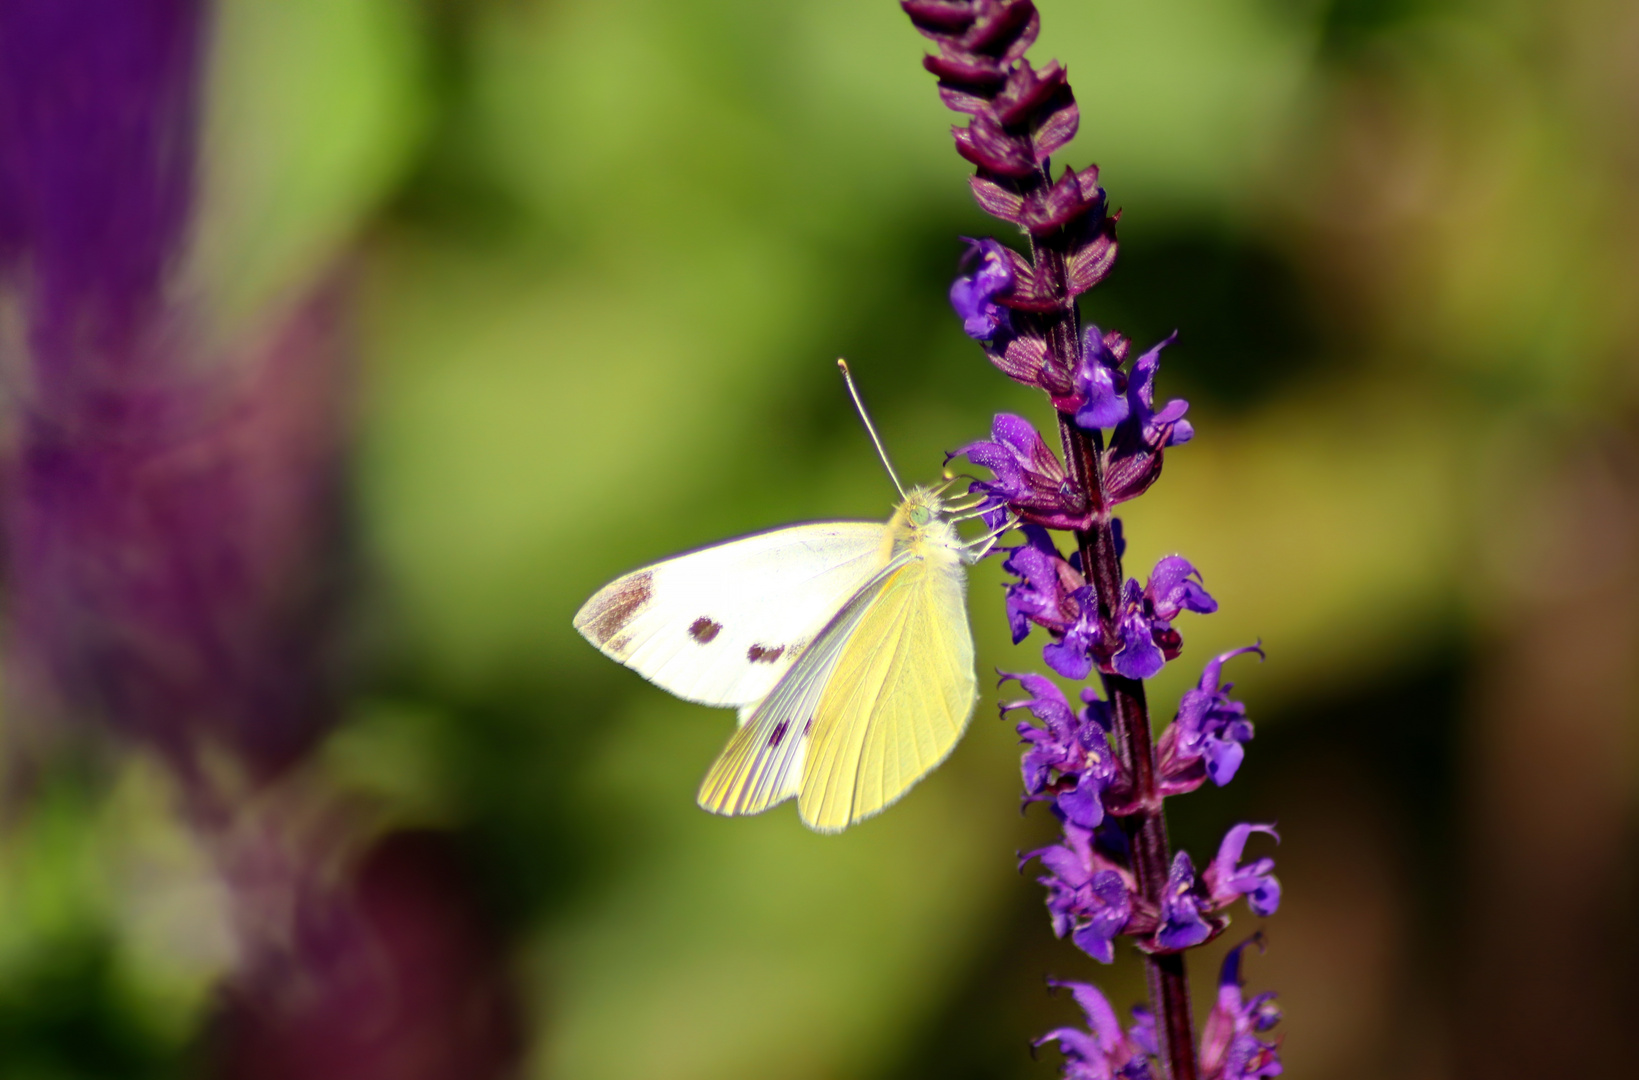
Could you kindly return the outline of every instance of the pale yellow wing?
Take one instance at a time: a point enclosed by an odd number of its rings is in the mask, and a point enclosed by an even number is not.
[[[803,769],[798,805],[804,822],[818,831],[836,832],[887,807],[942,761],[960,739],[976,702],[973,646],[965,606],[965,568],[955,559],[916,559],[895,572],[851,632],[819,699]]]
[[[865,616],[876,606],[886,586],[898,576],[908,557],[899,556],[874,575],[848,599],[763,700],[751,708],[702,783],[697,796],[699,806],[714,813],[730,815],[757,814],[799,792],[812,725],[833,672]]]

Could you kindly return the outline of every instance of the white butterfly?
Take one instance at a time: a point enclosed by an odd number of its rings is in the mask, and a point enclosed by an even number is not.
[[[990,549],[995,533],[970,543],[958,536],[954,517],[936,489],[914,488],[886,523],[826,522],[793,526],[718,544],[629,573],[602,588],[576,613],[574,627],[602,652],[687,701],[740,709],[740,726],[706,776],[697,796],[700,807],[724,815],[757,814],[795,795],[803,822],[815,830],[834,833],[889,806],[946,757],[964,732],[977,699],[973,647],[965,606],[966,568]]]

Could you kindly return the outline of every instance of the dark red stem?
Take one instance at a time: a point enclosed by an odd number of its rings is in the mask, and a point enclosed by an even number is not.
[[[1105,674],[1103,683],[1115,717],[1116,750],[1131,772],[1138,809],[1121,820],[1132,847],[1133,868],[1141,894],[1157,910],[1160,906],[1171,857],[1162,797],[1157,792],[1155,758],[1143,681]],[[1088,496],[1095,514],[1092,528],[1075,532],[1084,571],[1096,594],[1100,622],[1107,640],[1115,635],[1123,573],[1108,508],[1102,495],[1100,433],[1081,430],[1069,413],[1058,413],[1059,430],[1069,476]],[[1148,990],[1166,1075],[1172,1080],[1197,1080],[1198,1072],[1186,964],[1182,954],[1146,955]],[[1050,276],[1055,292],[1065,297],[1063,308],[1042,316],[1054,362],[1072,370],[1079,360],[1079,317],[1065,282],[1064,255],[1048,241],[1032,244],[1032,256],[1038,275]]]

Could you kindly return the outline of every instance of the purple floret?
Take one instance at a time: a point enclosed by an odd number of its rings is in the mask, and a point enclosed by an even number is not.
[[[1274,860],[1265,856],[1243,866],[1238,865],[1246,843],[1252,832],[1265,833],[1279,841],[1279,836],[1271,825],[1243,824],[1231,828],[1224,838],[1217,855],[1203,875],[1204,883],[1215,907],[1222,908],[1243,895],[1247,897],[1248,905],[1255,914],[1264,917],[1271,915],[1278,909],[1281,893],[1279,881],[1273,874]]]
[[[1095,848],[1092,830],[1066,821],[1063,831],[1063,842],[1023,854],[1020,865],[1036,858],[1049,874],[1038,879],[1050,891],[1047,905],[1055,936],[1070,937],[1075,945],[1088,955],[1106,964],[1114,961],[1113,941],[1132,917],[1132,885],[1128,873]]]
[[[1005,413],[994,416],[991,439],[973,442],[947,454],[947,459],[964,456],[975,465],[992,471],[994,480],[972,482],[969,491],[984,495],[985,520],[993,528],[1000,528],[1010,510],[1023,522],[1064,530],[1087,528],[1092,520],[1088,500],[1069,478],[1061,462],[1032,425],[1022,417]]]
[[[1161,898],[1161,925],[1155,935],[1155,942],[1164,949],[1184,949],[1203,943],[1213,935],[1213,927],[1202,917],[1206,899],[1196,879],[1192,862],[1186,852],[1179,851],[1175,856],[1169,872],[1168,880]]]
[[[1157,412],[1153,406],[1154,379],[1159,367],[1161,350],[1176,338],[1174,333],[1135,360],[1126,389],[1128,416],[1116,427],[1104,456],[1104,491],[1107,504],[1112,505],[1135,498],[1149,488],[1160,475],[1164,448],[1188,442],[1193,435],[1193,427],[1184,419],[1189,404],[1182,399],[1173,399]]]
[[[1126,394],[1128,382],[1126,374],[1120,370],[1127,351],[1127,340],[1114,332],[1106,336],[1096,325],[1089,325],[1084,333],[1081,359],[1075,371],[1075,388],[1083,403],[1075,413],[1076,424],[1087,429],[1114,428],[1127,418],[1132,410]]]
[[[1242,998],[1241,954],[1249,944],[1262,944],[1261,934],[1238,945],[1227,954],[1222,965],[1216,1002],[1203,1027],[1200,1046],[1199,1066],[1203,1080],[1248,1080],[1279,1075],[1284,1071],[1278,1055],[1279,1042],[1259,1039],[1257,1035],[1269,1030],[1281,1020],[1281,1013],[1273,1001],[1274,993],[1261,994],[1248,1001]]]
[[[1253,737],[1253,725],[1246,718],[1244,705],[1228,697],[1233,684],[1219,684],[1222,665],[1228,660],[1246,653],[1264,654],[1257,645],[1223,652],[1208,663],[1197,686],[1184,693],[1175,722],[1163,733],[1158,746],[1160,784],[1163,795],[1179,794],[1196,789],[1206,778],[1223,787],[1236,773],[1244,757],[1244,744]]]
[[[965,272],[954,281],[949,292],[950,302],[963,323],[964,332],[973,339],[987,342],[1012,328],[1007,309],[996,302],[996,298],[1010,291],[1014,284],[1014,274],[1002,244],[992,239],[975,240],[963,238],[968,247],[961,261],[961,269]]]
[[[1036,1047],[1055,1041],[1066,1060],[1062,1076],[1067,1080],[1151,1080],[1149,1056],[1153,1053],[1153,1019],[1134,1008],[1135,1025],[1125,1033],[1113,1008],[1098,989],[1087,983],[1049,980],[1049,985],[1069,989],[1086,1017],[1087,1030],[1070,1027],[1057,1028],[1035,1041]],[[1149,1044],[1144,1043],[1146,1020],[1148,1024]]]

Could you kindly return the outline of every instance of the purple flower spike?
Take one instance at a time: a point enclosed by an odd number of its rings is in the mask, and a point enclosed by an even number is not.
[[[1242,1001],[1241,954],[1248,945],[1256,943],[1262,948],[1263,938],[1257,935],[1233,949],[1226,955],[1221,970],[1217,1000],[1202,1029],[1199,1065],[1204,1080],[1249,1080],[1280,1075],[1284,1071],[1278,1055],[1279,1041],[1267,1042],[1256,1037],[1277,1024],[1281,1018],[1280,1009],[1273,1003],[1274,993],[1261,994],[1248,1001]]]
[[[1016,575],[1018,580],[1007,584],[1006,607],[1014,645],[1025,639],[1033,623],[1061,633],[1077,621],[1082,607],[1074,595],[1086,586],[1083,577],[1058,551],[1046,529],[1027,523],[1021,530],[1026,542],[1017,547],[1005,549],[1008,553],[1002,564],[1004,571]]]
[[[4,0],[0,9],[0,302],[18,325],[0,349],[16,392],[8,397],[0,515],[7,609],[6,694],[26,712],[96,718],[161,751],[189,784],[210,775],[199,755],[234,754],[247,783],[267,779],[301,757],[333,719],[329,628],[338,577],[331,562],[343,490],[345,318],[340,287],[318,283],[246,325],[258,330],[207,345],[195,319],[199,302],[176,278],[192,228],[202,72],[209,66],[211,4],[198,0]]]
[[[1109,964],[1114,960],[1113,940],[1132,918],[1132,885],[1127,872],[1095,848],[1092,830],[1067,821],[1063,830],[1063,842],[1021,855],[1021,865],[1037,858],[1049,875],[1038,879],[1049,891],[1047,906],[1055,935],[1061,938],[1069,936],[1077,947],[1098,961]]]
[[[1106,502],[1111,506],[1134,498],[1146,491],[1160,475],[1164,447],[1186,443],[1193,435],[1193,427],[1183,419],[1189,404],[1181,399],[1172,399],[1158,413],[1153,406],[1153,387],[1160,360],[1160,351],[1176,338],[1174,333],[1134,361],[1126,392],[1128,415],[1116,428],[1104,457],[1104,482]]]
[[[1271,825],[1238,824],[1225,835],[1216,857],[1203,874],[1203,880],[1215,908],[1225,907],[1244,894],[1252,911],[1261,917],[1271,916],[1278,908],[1281,894],[1279,881],[1273,874],[1274,860],[1266,856],[1244,866],[1238,864],[1249,836],[1254,832],[1266,833],[1279,842],[1279,836]]]
[[[1056,1041],[1066,1061],[1062,1076],[1069,1080],[1151,1080],[1149,1057],[1154,1051],[1140,1041],[1144,1019],[1138,1017],[1140,1009],[1134,1009],[1136,1024],[1129,1031],[1123,1032],[1115,1012],[1101,992],[1090,984],[1049,979],[1049,986],[1068,988],[1086,1017],[1087,1030],[1068,1027],[1055,1029],[1035,1041],[1037,1047]],[[1153,1017],[1149,1021],[1153,1046]]]
[[[1046,802],[1063,829],[1059,842],[1022,856],[1020,866],[1039,859],[1053,931],[1103,963],[1114,959],[1114,937],[1125,934],[1145,955],[1154,1012],[1134,1010],[1134,1025],[1124,1033],[1106,999],[1090,986],[1067,982],[1087,1017],[1087,1027],[1055,1029],[1036,1044],[1058,1044],[1068,1080],[1148,1080],[1159,1058],[1171,1075],[1238,1080],[1280,1072],[1274,1047],[1242,1034],[1265,1029],[1277,1015],[1266,998],[1242,1004],[1234,952],[1202,1070],[1190,1017],[1188,975],[1172,955],[1211,941],[1229,924],[1222,908],[1244,896],[1255,913],[1273,913],[1281,895],[1270,858],[1239,862],[1251,832],[1274,832],[1268,825],[1236,825],[1199,878],[1188,854],[1170,850],[1164,798],[1236,775],[1253,729],[1218,677],[1231,652],[1213,659],[1150,755],[1150,718],[1142,685],[1180,655],[1184,640],[1173,624],[1183,612],[1212,613],[1219,607],[1192,563],[1176,554],[1159,560],[1147,581],[1122,573],[1123,536],[1111,510],[1151,488],[1162,471],[1164,450],[1193,438],[1186,400],[1155,401],[1161,354],[1176,335],[1133,357],[1130,340],[1083,321],[1076,298],[1106,278],[1116,255],[1115,225],[1096,168],[1078,171],[1051,161],[1074,133],[1081,117],[1061,64],[1036,67],[1025,57],[1040,28],[1035,0],[899,0],[912,23],[931,43],[923,66],[936,77],[944,104],[966,117],[953,132],[959,154],[977,167],[969,186],[982,211],[1018,227],[1032,239],[1028,251],[972,240],[950,300],[994,367],[1018,383],[1044,391],[1059,419],[1054,447],[1019,416],[998,415],[989,438],[956,451],[993,475],[968,487],[991,528],[1021,525],[1025,542],[1006,550],[1006,611],[1015,645],[1039,626],[1049,635],[1041,656],[1055,675],[1010,675],[1025,691],[1001,711],[1028,710],[1030,719],[1018,723],[1025,802]],[[1084,683],[1079,712],[1061,679],[1084,681],[1096,672],[1109,702]],[[1073,531],[1077,553],[1066,560],[1048,530]],[[1120,760],[1113,748],[1144,750],[1143,767]]]
[[[166,352],[149,342],[165,303],[166,276],[185,237],[192,205],[199,106],[197,95],[209,12],[203,0],[128,0],[113,4],[84,0],[14,0],[0,7],[0,272],[22,284],[28,297],[36,402],[44,410],[72,408],[94,391],[129,384],[132,365]],[[27,275],[16,272],[26,259]]]
[[[1220,786],[1227,784],[1236,773],[1244,757],[1244,744],[1253,737],[1253,725],[1246,719],[1244,705],[1228,697],[1233,684],[1219,684],[1222,665],[1229,659],[1247,653],[1264,654],[1257,645],[1224,652],[1207,664],[1198,686],[1184,693],[1176,719],[1161,736],[1158,748],[1161,789],[1166,796],[1196,790],[1206,778]]]
[[[947,455],[947,460],[962,455],[974,464],[992,471],[993,481],[975,481],[968,490],[985,495],[986,521],[994,528],[1000,528],[1009,509],[1025,522],[1063,530],[1087,528],[1091,522],[1091,512],[1088,500],[1069,479],[1063,466],[1034,427],[1022,417],[1003,413],[993,419],[992,440],[970,443]]]
[[[1128,418],[1131,408],[1126,394],[1128,379],[1119,368],[1127,355],[1128,340],[1117,333],[1103,334],[1096,325],[1089,325],[1085,331],[1081,361],[1075,372],[1075,389],[1084,402],[1075,414],[1075,421],[1080,427],[1091,430],[1115,427]]]
[[[1011,331],[1011,323],[1007,309],[996,302],[996,298],[1011,291],[1016,280],[1005,247],[993,239],[976,240],[963,238],[968,247],[961,261],[962,276],[958,277],[950,288],[950,302],[963,323],[964,332],[973,339],[989,342],[1001,332]]]
[[[1155,942],[1164,949],[1175,950],[1193,947],[1207,941],[1213,934],[1213,928],[1202,916],[1202,895],[1196,880],[1192,862],[1186,852],[1179,851],[1174,858],[1161,900],[1161,925],[1155,935]]]

